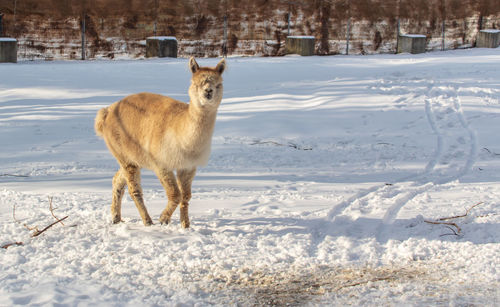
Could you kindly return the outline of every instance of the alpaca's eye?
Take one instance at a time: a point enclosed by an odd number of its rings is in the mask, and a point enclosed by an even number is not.
[[[215,87],[218,89],[220,89],[222,85],[220,84],[219,84]]]

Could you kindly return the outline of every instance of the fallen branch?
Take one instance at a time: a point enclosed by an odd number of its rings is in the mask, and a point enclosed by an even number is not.
[[[252,145],[256,145],[271,144],[277,146],[287,146],[298,150],[302,150],[307,151],[312,150],[312,147],[303,147],[294,143],[290,142],[289,141],[287,145],[273,141],[262,141],[258,140],[251,143],[249,144]]]
[[[60,219],[56,217],[52,203],[52,197],[49,197],[49,209],[52,215],[56,221],[47,226],[41,230],[39,230],[37,226],[32,227],[25,223],[23,225],[28,231],[32,232],[31,237],[36,237],[38,236],[55,225],[59,223],[61,223],[64,227],[64,223],[61,222],[65,220],[65,219],[69,217],[70,216],[66,216]],[[15,213],[16,207],[14,203],[13,210],[13,218],[16,223],[21,224],[21,222],[16,218]]]
[[[483,204],[483,202],[479,202],[477,203],[468,209],[467,208],[465,214],[461,215],[454,216],[450,217],[446,217],[438,219],[440,221],[448,220],[453,219],[459,218],[466,217],[472,209],[481,204]]]
[[[481,218],[495,216],[500,215],[497,213],[487,213],[489,214],[479,215],[475,217],[477,218]]]
[[[52,205],[52,197],[49,197],[49,208],[52,215],[55,219],[60,221],[63,226],[64,226],[64,225],[59,218],[56,217],[54,213],[54,209]]]
[[[21,177],[26,178],[30,176],[26,175],[22,175],[10,174],[4,173],[6,174],[0,174],[0,177]]]
[[[449,233],[440,235],[441,237],[451,235],[459,236],[459,235],[452,227],[448,226],[445,227],[452,231],[452,233]]]
[[[33,231],[33,229],[36,233],[37,232],[39,231],[37,226],[31,227],[25,223],[22,225],[29,231]],[[15,213],[16,206],[14,203],[13,208],[13,217],[14,221],[18,223],[19,224],[21,224],[21,222],[16,218]]]
[[[23,242],[13,242],[6,244],[2,246],[1,247],[1,248],[6,249],[11,246],[19,246],[23,245]]]
[[[490,154],[494,156],[500,156],[500,154],[497,153],[492,151],[489,149],[485,147],[483,147],[483,151],[484,150]]]
[[[302,147],[296,144],[290,142],[289,141],[288,146],[294,148],[298,150],[302,150],[307,151],[312,150],[312,147]]]
[[[457,232],[455,232],[455,235],[459,235],[461,232],[461,228],[455,223],[451,222],[433,221],[428,220],[424,220],[424,222],[431,224],[441,225],[445,225],[452,226],[456,228]],[[451,229],[452,228],[448,227],[449,228]],[[453,232],[453,229],[452,230]]]
[[[449,229],[454,233],[445,235],[454,235],[458,236],[460,235],[462,230],[461,229],[456,223],[452,222],[445,222],[445,221],[454,219],[461,218],[468,216],[468,215],[472,209],[483,203],[484,202],[479,202],[467,209],[466,210],[465,214],[448,217],[439,218],[439,219],[433,221],[431,220],[424,220],[424,222],[431,224],[442,225],[446,225],[448,229]],[[455,226],[455,229],[451,228]]]
[[[36,229],[36,231],[30,236],[34,237],[38,236],[53,226],[58,223],[63,223],[61,222],[70,216],[65,216],[64,218],[60,219],[45,227],[44,229],[40,230]]]

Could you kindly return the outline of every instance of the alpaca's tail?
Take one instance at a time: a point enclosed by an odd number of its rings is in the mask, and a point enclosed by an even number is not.
[[[94,126],[96,134],[99,136],[103,136],[103,133],[104,123],[108,114],[108,108],[103,108],[99,110],[95,118],[95,126]]]

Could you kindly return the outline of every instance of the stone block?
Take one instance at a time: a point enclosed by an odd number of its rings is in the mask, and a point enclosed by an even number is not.
[[[298,54],[304,56],[310,56],[314,55],[315,40],[314,36],[288,36],[286,39],[285,46],[286,54]]]
[[[426,35],[410,34],[406,34],[404,35],[400,35],[398,40],[397,53],[409,53],[413,54],[424,53],[426,49]]]
[[[152,37],[148,37],[146,40],[146,57],[170,57],[177,58],[177,41],[175,37],[165,36],[156,36]]]
[[[12,63],[16,63],[17,61],[17,40],[13,38],[0,37],[0,63],[10,62]]]
[[[478,34],[477,40],[476,43],[476,47],[481,48],[497,48],[500,44],[500,30],[492,29],[484,29],[486,30],[481,30]]]

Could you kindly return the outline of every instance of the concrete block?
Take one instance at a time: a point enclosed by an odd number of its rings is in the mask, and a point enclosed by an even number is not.
[[[298,54],[304,56],[309,56],[314,55],[315,37],[313,36],[287,36],[285,43],[285,50],[286,54]]]
[[[155,36],[146,38],[146,57],[170,57],[177,58],[177,41],[175,37],[165,36]]]
[[[481,30],[478,34],[477,40],[476,43],[476,47],[481,48],[497,48],[500,44],[500,30],[492,29],[484,29],[486,30]]]
[[[10,62],[12,63],[16,63],[17,61],[17,40],[13,38],[0,37],[0,63]]]
[[[426,49],[426,35],[408,34],[404,35],[400,35],[398,40],[397,53],[411,53],[413,54],[424,53]]]

